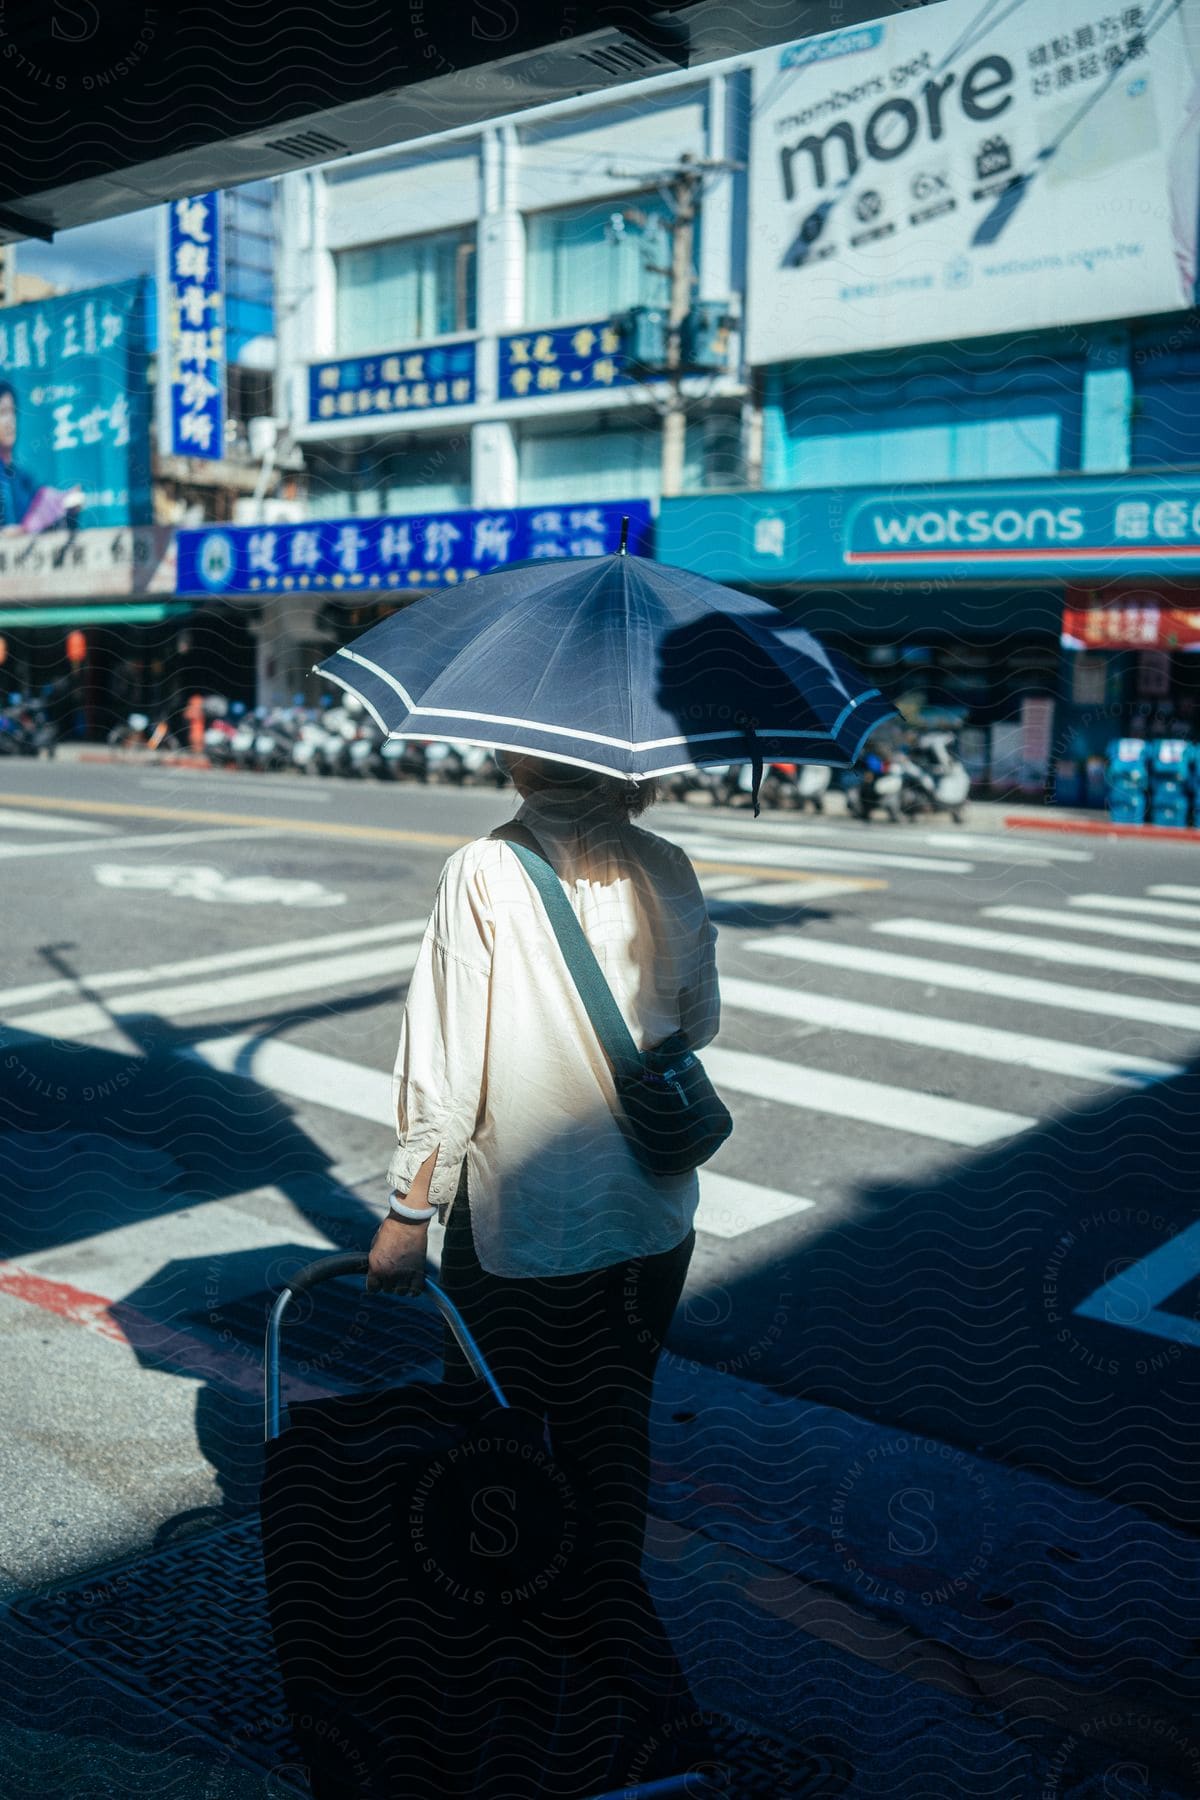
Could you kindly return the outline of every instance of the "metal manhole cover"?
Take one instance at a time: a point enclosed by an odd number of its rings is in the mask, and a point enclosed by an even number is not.
[[[271,1771],[274,1793],[307,1795],[302,1757],[288,1730],[268,1619],[258,1518],[256,1514],[231,1525],[192,1536],[173,1547],[96,1572],[71,1588],[24,1598],[11,1606],[9,1618],[34,1635],[52,1638],[106,1678],[179,1716],[219,1745],[227,1759]],[[852,1772],[836,1758],[791,1747],[761,1733],[709,1714],[710,1727],[737,1780],[731,1800],[810,1800],[843,1792]]]

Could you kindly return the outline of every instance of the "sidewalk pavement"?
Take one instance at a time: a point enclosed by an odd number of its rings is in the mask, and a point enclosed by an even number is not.
[[[667,1353],[656,1381],[646,1575],[700,1703],[734,1720],[750,1760],[769,1773],[736,1797],[837,1794],[860,1800],[886,1792],[1052,1796],[1057,1800],[1103,1792],[1136,1762],[1160,1800],[1179,1800],[1200,1787],[1191,1633],[1200,1591],[1196,1541],[1132,1509],[975,1456],[970,1451],[799,1399]],[[291,1792],[297,1768],[279,1720],[252,1507],[218,1525],[22,1597],[0,1615],[0,1790],[8,1800],[139,1800],[168,1791],[184,1800],[275,1800]],[[796,1768],[815,1755],[832,1774],[808,1786],[771,1785],[769,1766]],[[906,1495],[939,1529],[915,1556]],[[909,1534],[899,1543],[879,1526],[902,1517]]]

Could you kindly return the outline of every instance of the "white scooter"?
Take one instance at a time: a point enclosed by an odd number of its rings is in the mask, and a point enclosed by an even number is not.
[[[856,769],[845,794],[847,813],[868,823],[874,810],[882,810],[894,824],[900,821],[904,778],[900,757],[894,752],[887,760],[877,755],[869,757],[862,769]]]
[[[901,809],[908,817],[924,812],[948,812],[955,823],[962,823],[965,805],[970,791],[970,776],[954,748],[955,740],[950,732],[927,731],[918,736],[910,754],[901,757],[902,788]]]

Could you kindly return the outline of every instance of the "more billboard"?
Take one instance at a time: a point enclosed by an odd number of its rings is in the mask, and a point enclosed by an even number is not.
[[[0,309],[0,533],[29,537],[56,527],[108,528],[146,522],[150,507],[150,397],[147,374],[145,281],[136,279]]]
[[[754,58],[746,355],[757,364],[1189,308],[1195,298],[1200,127],[1200,0],[1148,0],[1137,6],[1106,0],[1024,0],[992,8],[972,0],[942,0],[942,4],[763,52]]]

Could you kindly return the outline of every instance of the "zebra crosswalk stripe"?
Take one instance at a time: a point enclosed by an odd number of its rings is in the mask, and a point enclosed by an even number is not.
[[[866,872],[891,867],[934,873],[963,874],[972,872],[975,864],[966,860],[899,854],[880,851],[843,850],[806,844],[745,846],[728,836],[687,834],[679,831],[659,835],[668,836],[693,859],[709,858],[727,863],[746,862],[761,865],[776,865],[795,869],[797,873],[808,867],[861,868]]]
[[[1060,910],[1017,905],[997,905],[982,909],[983,916],[1035,924],[1044,924],[1148,943],[1176,944],[1195,947],[1200,945],[1200,931],[1151,922],[1144,923],[1121,917],[1109,917],[1102,914],[1080,913],[1065,917]]]
[[[66,1038],[86,1038],[119,1027],[121,1020],[151,1014],[172,1018],[313,991],[342,984],[377,979],[392,983],[412,969],[420,945],[398,942],[376,950],[366,950],[273,968],[257,969],[199,983],[134,992],[104,1005],[88,1001],[24,1014],[5,1030],[9,1040],[26,1035]]]
[[[1119,897],[1102,894],[1083,894],[1069,897],[1069,905],[1074,908],[1086,908],[1145,916],[1175,918],[1200,922],[1200,905],[1165,899]],[[1200,890],[1195,891],[1200,899]]]
[[[182,1056],[223,1072],[243,1075],[262,1086],[305,1102],[328,1107],[392,1130],[392,1083],[390,1074],[304,1047],[237,1032],[203,1040],[179,1052]],[[695,1223],[698,1231],[731,1240],[812,1207],[813,1200],[702,1168],[700,1172],[700,1201]]]
[[[752,1011],[908,1045],[1022,1067],[1083,1080],[1124,1085],[1140,1085],[1183,1073],[1179,1065],[1121,1052],[884,1007],[727,976],[720,983],[722,1007]]]
[[[427,920],[423,917],[378,926],[302,939],[294,939],[170,963],[90,974],[81,979],[89,990],[98,991],[141,985],[188,975],[208,974],[270,963],[301,959],[423,934]],[[77,992],[76,983],[69,979],[59,978],[0,991],[0,1008],[10,1008]]]
[[[850,1076],[834,1074],[811,1066],[710,1046],[703,1051],[706,1068],[717,1086],[743,1092],[794,1108],[815,1111],[955,1144],[977,1146],[1023,1131],[1037,1122],[1032,1118]]]
[[[1150,956],[1138,952],[1102,948],[1061,939],[1007,933],[931,919],[901,918],[876,922],[870,929],[888,935],[918,939],[923,941],[1055,961],[1060,964],[1119,971],[1123,975],[1140,975],[1200,985],[1200,965],[1181,958]]]
[[[1200,1032],[1200,1006],[1093,989],[964,964],[783,933],[743,941],[741,949],[854,972],[964,991],[976,995],[1170,1027],[1190,1033]]]

